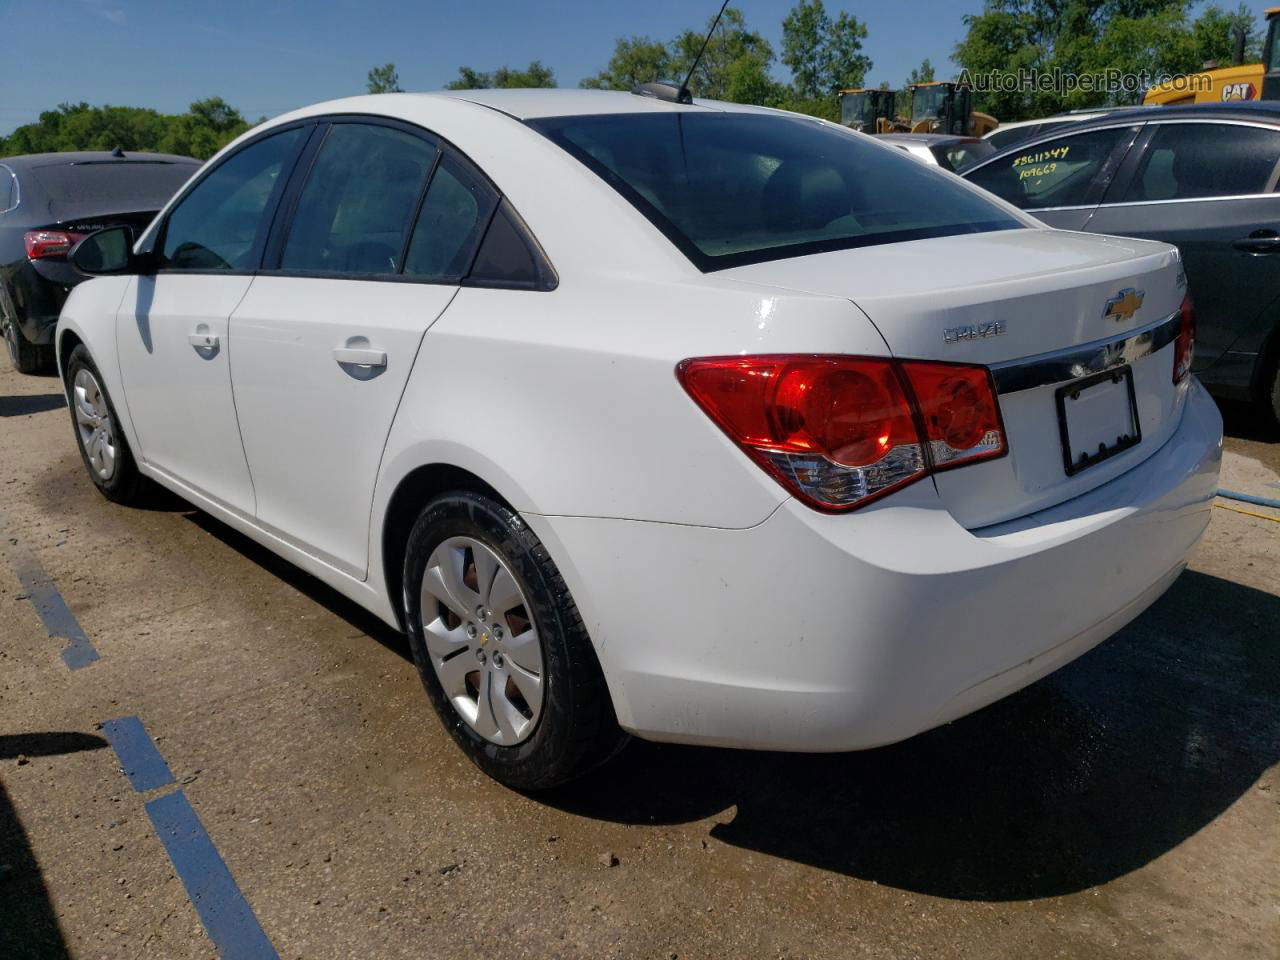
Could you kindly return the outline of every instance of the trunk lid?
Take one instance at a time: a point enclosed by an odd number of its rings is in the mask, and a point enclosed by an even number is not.
[[[1176,249],[1154,242],[1053,230],[1027,229],[899,243],[768,262],[724,271],[723,276],[769,286],[850,299],[880,331],[893,356],[986,365],[996,374],[1010,455],[935,475],[935,484],[947,508],[965,527],[976,528],[1031,513],[1083,493],[1129,470],[1159,448],[1177,426],[1184,392],[1172,384],[1173,343],[1168,337],[1186,289]],[[1058,391],[1065,383],[1082,384],[1100,360],[1128,359],[1140,442],[1070,475],[1064,462]],[[1073,444],[1099,418],[1072,406]],[[1104,399],[1098,403],[1103,417],[1111,414]]]

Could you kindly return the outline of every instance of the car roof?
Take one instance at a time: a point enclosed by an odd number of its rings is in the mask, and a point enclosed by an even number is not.
[[[117,157],[110,151],[67,151],[20,155],[8,157],[0,157],[0,162],[16,171],[21,171],[44,166],[84,163],[127,163],[134,162],[200,164],[199,160],[186,156],[132,151],[124,152],[123,157]]]
[[[1224,103],[1194,104],[1179,106],[1154,107],[1141,105],[1106,113],[1074,124],[1073,129],[1085,128],[1095,125],[1105,125],[1120,120],[1147,118],[1152,119],[1179,119],[1188,118],[1211,119],[1249,119],[1280,123],[1280,101],[1235,101]]]
[[[406,101],[412,98],[448,98],[465,101],[493,109],[519,120],[578,115],[689,112],[754,112],[786,113],[745,104],[736,104],[698,98],[688,105],[622,91],[546,88],[448,90],[423,93],[403,93],[378,95],[379,100],[386,98],[385,110],[392,115],[397,112],[396,100]]]

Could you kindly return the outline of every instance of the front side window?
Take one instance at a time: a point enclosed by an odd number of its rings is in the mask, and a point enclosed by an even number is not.
[[[415,213],[418,200],[437,153],[437,147],[422,137],[391,127],[359,123],[336,123],[330,128],[301,193],[280,262],[283,270],[345,275],[382,275],[398,273],[407,231]]]
[[[703,271],[836,249],[1024,226],[990,201],[899,152],[886,150],[865,136],[811,120],[762,114],[685,111],[551,118],[530,123],[612,185]]]
[[[1091,202],[1091,196],[1110,174],[1118,147],[1132,138],[1135,128],[1123,127],[1091,131],[1042,142],[1007,154],[967,174],[966,179],[1023,209],[1081,206]]]
[[[169,215],[164,230],[161,261],[162,269],[210,271],[241,271],[255,269],[257,248],[265,236],[264,212],[282,173],[291,160],[303,134],[303,128],[293,128],[252,143],[220,163],[183,198]]]
[[[1271,192],[1275,187],[1275,173],[1280,157],[1280,131],[1239,125],[1207,123],[1163,123],[1156,126],[1139,166],[1122,199],[1126,202],[1178,200]]]

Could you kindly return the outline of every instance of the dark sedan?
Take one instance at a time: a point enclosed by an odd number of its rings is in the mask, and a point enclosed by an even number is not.
[[[1179,246],[1195,305],[1197,330],[1194,370],[1206,387],[1219,396],[1256,401],[1280,421],[1280,256],[1280,102],[1256,102],[1126,111],[1075,124],[1020,144],[963,172],[962,176],[1055,227],[1164,241]]]
[[[199,168],[201,162],[188,157],[140,153],[76,152],[27,155],[0,159],[0,327],[12,365],[22,373],[34,373],[53,366],[52,338],[61,308],[71,287],[85,278],[71,267],[67,254],[83,236],[108,226],[127,225],[140,232],[181,185]]]

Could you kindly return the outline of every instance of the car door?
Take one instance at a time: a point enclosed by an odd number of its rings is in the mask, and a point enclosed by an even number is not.
[[[1173,120],[1151,122],[1120,175],[1089,222],[1088,231],[1165,241],[1179,246],[1196,309],[1197,333],[1195,367],[1199,372],[1219,361],[1228,350],[1241,351],[1251,374],[1252,357],[1280,314],[1280,195],[1276,191],[1280,162],[1280,129],[1260,124],[1220,121]]]
[[[1064,229],[1083,229],[1140,129],[1138,124],[1089,129],[1045,139],[1009,151],[962,172],[962,176],[1052,226]]]
[[[232,396],[229,363],[228,318],[252,283],[274,206],[308,129],[299,125],[249,143],[223,159],[190,188],[166,216],[154,236],[154,272],[136,277],[127,291],[117,314],[116,330],[122,381],[144,461],[221,505],[251,517],[255,496],[242,446]]]
[[[480,176],[425,132],[405,125],[361,119],[340,119],[329,123],[304,183],[292,186],[285,207],[289,212],[268,247],[266,266],[232,316],[232,380],[245,448],[256,491],[259,524],[346,574],[362,578],[367,571],[369,517],[378,465],[390,426],[425,332],[452,300],[497,200]]]

